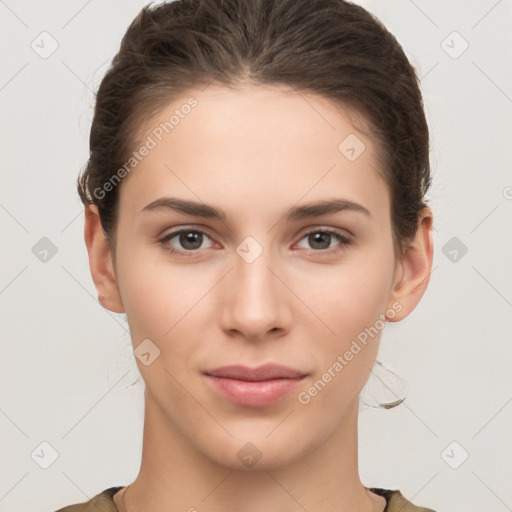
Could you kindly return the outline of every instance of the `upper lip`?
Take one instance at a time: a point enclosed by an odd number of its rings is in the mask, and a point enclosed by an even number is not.
[[[240,365],[233,365],[221,367],[204,372],[208,375],[216,377],[228,378],[247,381],[262,381],[281,378],[294,379],[305,377],[306,373],[280,365],[274,364],[267,364],[254,368],[252,368]]]

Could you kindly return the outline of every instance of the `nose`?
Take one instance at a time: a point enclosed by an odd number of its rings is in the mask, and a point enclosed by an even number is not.
[[[255,261],[249,262],[237,254],[234,255],[234,268],[223,281],[221,321],[223,330],[233,336],[237,334],[253,341],[272,337],[281,336],[290,329],[292,322],[292,314],[290,306],[292,295],[283,283],[284,279],[280,276],[267,251],[263,252]]]

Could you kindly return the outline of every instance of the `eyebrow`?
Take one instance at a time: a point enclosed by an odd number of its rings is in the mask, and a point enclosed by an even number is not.
[[[360,204],[344,199],[333,199],[292,207],[286,211],[283,218],[287,222],[291,222],[339,212],[347,210],[352,211],[359,212],[371,217],[370,211]],[[217,219],[221,221],[225,221],[227,217],[226,213],[222,210],[207,204],[173,197],[163,197],[154,201],[143,208],[140,213],[147,211],[151,211],[161,209],[169,209],[181,213],[199,217]]]

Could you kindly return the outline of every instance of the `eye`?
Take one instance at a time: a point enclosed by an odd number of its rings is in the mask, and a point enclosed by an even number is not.
[[[205,237],[211,240],[211,239],[204,231],[196,229],[188,229],[184,228],[170,233],[160,240],[159,241],[165,249],[172,253],[175,253],[187,255],[191,255],[195,252],[204,247],[201,247]],[[183,249],[177,248],[170,243],[175,237],[180,245]]]
[[[203,242],[207,239],[213,242],[211,238],[203,231],[199,229],[183,228],[172,232],[163,237],[159,242],[167,251],[181,255],[191,256],[201,249],[208,248],[203,246]],[[312,247],[311,251],[316,253],[335,254],[341,251],[351,243],[351,238],[332,230],[325,230],[317,229],[307,233],[300,239],[305,241]],[[181,248],[178,248],[171,243],[174,238]],[[331,243],[337,239],[339,243],[335,245]],[[213,247],[213,243],[209,247]]]
[[[302,237],[301,241],[305,239],[308,244],[312,247],[314,252],[324,252],[328,254],[335,254],[342,250],[351,243],[351,239],[343,234],[330,230],[321,230],[317,229],[307,233]],[[340,243],[333,246],[330,244],[337,239]]]

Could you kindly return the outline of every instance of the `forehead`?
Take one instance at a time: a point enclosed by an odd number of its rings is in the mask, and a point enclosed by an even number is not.
[[[357,113],[314,93],[299,92],[286,86],[246,86],[235,89],[210,84],[205,90],[191,89],[167,104],[141,125],[140,146],[150,144],[151,148],[138,163],[134,172],[129,173],[120,194],[142,208],[147,202],[163,192],[162,187],[180,190],[190,198],[194,193],[221,198],[230,193],[243,194],[246,201],[255,201],[272,190],[280,191],[280,197],[289,192],[291,202],[298,202],[300,195],[322,193],[336,187],[359,197],[379,187],[381,196],[385,192],[379,172],[376,151],[364,118]]]
[[[142,118],[139,137],[151,134],[158,142],[170,137],[179,140],[181,134],[190,135],[187,125],[193,124],[194,135],[198,139],[205,135],[209,138],[216,135],[225,141],[244,142],[240,150],[248,149],[258,142],[266,141],[268,150],[278,145],[283,146],[290,140],[296,143],[302,140],[309,142],[301,149],[308,149],[317,144],[320,136],[337,151],[340,138],[351,133],[369,138],[368,124],[365,119],[356,109],[311,92],[302,91],[283,85],[245,85],[233,88],[217,85],[210,85],[203,89],[192,89],[160,107],[149,119]],[[280,130],[279,137],[275,138],[275,130]],[[249,136],[255,141],[252,145]]]

